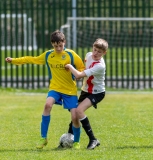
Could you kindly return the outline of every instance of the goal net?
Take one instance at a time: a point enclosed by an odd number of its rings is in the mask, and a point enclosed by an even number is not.
[[[92,46],[94,42],[97,38],[103,38],[108,42],[109,46],[108,54],[104,56],[107,68],[106,77],[106,85],[110,87],[120,88],[151,88],[153,85],[152,77],[153,78],[153,33],[153,18],[124,18],[110,17],[106,18],[100,17],[68,17],[66,24],[61,26],[61,31],[63,31],[66,36],[66,47],[74,50],[84,59],[85,54],[90,51],[92,51]]]
[[[91,47],[96,38],[102,38],[106,39],[109,43],[110,48],[111,47],[124,47],[131,46],[140,47],[149,46],[153,44],[153,18],[119,18],[111,17],[107,18],[97,17],[78,17],[74,18],[72,17],[68,17],[66,25],[61,26],[61,30],[65,33],[67,41],[67,47],[71,48],[86,47]]]
[[[15,49],[19,49],[19,50],[23,48],[24,50],[29,49],[27,50],[37,49],[36,36],[35,30],[34,27],[34,23],[32,20],[32,18],[28,18],[26,14],[1,14],[0,17],[0,24],[1,28],[0,35],[0,45],[2,50],[6,49],[4,48],[11,49],[9,48]]]

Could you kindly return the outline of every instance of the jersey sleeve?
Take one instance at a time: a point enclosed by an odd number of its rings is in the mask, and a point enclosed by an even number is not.
[[[35,57],[31,56],[26,56],[18,58],[12,58],[12,62],[11,63],[16,65],[27,64],[37,64],[42,65],[40,64],[45,64],[45,58],[46,52],[44,52],[44,53],[40,55]]]
[[[81,58],[75,53],[74,56],[74,64],[77,70],[81,72],[81,70],[82,72],[85,68],[84,64]]]
[[[91,75],[95,76],[96,75],[103,74],[101,73],[105,72],[105,67],[103,66],[99,63],[98,63],[91,68],[84,70],[85,73],[87,77],[90,77]]]

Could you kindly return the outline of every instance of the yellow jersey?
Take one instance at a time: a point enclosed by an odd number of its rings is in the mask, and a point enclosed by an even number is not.
[[[74,77],[71,72],[65,69],[65,65],[68,64],[72,64],[77,70],[82,71],[85,69],[83,62],[79,56],[72,50],[68,49],[65,48],[61,53],[56,53],[55,49],[46,51],[40,55],[35,57],[31,56],[27,56],[18,58],[12,58],[12,64],[20,65],[23,64],[35,64],[42,65],[46,64],[46,65],[48,69],[48,73],[50,81],[49,90],[53,90],[64,94],[71,95],[77,95],[77,90],[76,81]]]

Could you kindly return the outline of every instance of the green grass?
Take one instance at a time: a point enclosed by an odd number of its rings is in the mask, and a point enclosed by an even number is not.
[[[98,109],[91,108],[86,112],[96,136],[102,144],[94,150],[88,151],[86,147],[88,143],[88,139],[83,129],[82,130],[81,138],[80,142],[81,146],[80,150],[67,149],[61,150],[56,149],[60,136],[67,131],[70,120],[70,115],[68,111],[59,106],[54,105],[52,112],[52,118],[48,133],[49,143],[41,152],[35,149],[36,144],[40,137],[40,125],[42,112],[46,97],[46,93],[32,92],[22,90],[0,89],[0,120],[1,124],[0,131],[0,159],[7,160],[86,160],[151,160],[153,156],[153,111],[152,102],[153,92],[131,92],[127,91],[123,92],[108,92],[104,100],[98,105]]]

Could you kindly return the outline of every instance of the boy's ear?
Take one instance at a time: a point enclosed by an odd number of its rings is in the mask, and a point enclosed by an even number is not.
[[[104,54],[102,55],[106,55],[107,51],[106,51],[102,53]]]
[[[66,40],[64,42],[66,45]]]

